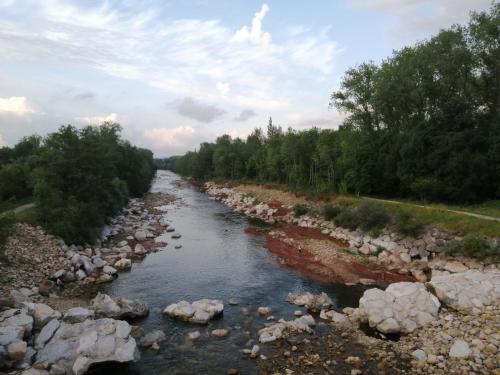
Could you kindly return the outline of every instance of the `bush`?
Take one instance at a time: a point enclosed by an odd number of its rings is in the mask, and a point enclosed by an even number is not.
[[[11,233],[12,228],[14,221],[11,214],[4,215],[0,215],[0,216],[0,259],[1,261],[4,257],[5,245],[8,238]]]
[[[301,204],[297,204],[293,206],[293,210],[294,214],[295,217],[299,217],[308,213],[309,212],[309,208],[306,206]]]
[[[489,257],[492,257],[498,259],[500,256],[500,246],[495,246],[491,244],[483,237],[471,234],[469,234],[461,240],[452,241],[444,246],[443,250],[446,254],[451,255],[464,255],[475,258],[482,259]]]
[[[384,207],[377,203],[371,202],[363,202],[358,209],[358,215],[360,222],[360,227],[365,231],[378,231],[385,227],[391,221],[391,217]]]
[[[361,225],[361,221],[357,211],[351,208],[346,208],[340,213],[335,217],[334,221],[335,225],[351,230],[355,230]]]
[[[424,225],[413,218],[406,212],[401,211],[396,214],[394,228],[396,232],[404,236],[408,236],[416,238],[423,232]]]
[[[342,211],[343,210],[339,207],[331,204],[327,204],[323,206],[322,210],[322,214],[325,220],[332,220],[339,215]]]

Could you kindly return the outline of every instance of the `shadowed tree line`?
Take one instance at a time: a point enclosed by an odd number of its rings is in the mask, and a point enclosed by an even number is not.
[[[12,148],[5,147],[0,149],[0,203],[11,200],[16,201],[30,196],[34,196],[36,218],[49,232],[60,236],[69,243],[77,243],[92,242],[98,237],[107,218],[117,213],[126,203],[129,197],[139,196],[147,192],[155,172],[152,151],[138,148],[120,138],[121,127],[117,124],[106,123],[100,126],[90,126],[80,129],[68,125],[60,128],[58,132],[50,134],[44,138],[37,136],[26,137]]]
[[[266,134],[258,128],[244,140],[226,135],[218,138],[215,143],[202,143],[197,151],[157,161],[158,166],[200,179],[214,178],[251,180],[284,184],[295,189],[304,189],[319,193],[345,193],[405,197],[436,201],[454,202],[477,201],[500,198],[500,4],[492,4],[489,11],[471,14],[470,22],[464,26],[457,25],[442,31],[432,38],[395,52],[379,64],[369,62],[347,70],[337,91],[332,93],[330,105],[347,115],[338,130],[322,130],[315,128],[303,131],[287,130],[269,123]]]

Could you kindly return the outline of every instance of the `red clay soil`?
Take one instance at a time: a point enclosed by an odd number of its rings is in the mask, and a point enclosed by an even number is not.
[[[275,202],[277,201],[273,202],[267,203],[269,207],[270,207],[273,209],[277,209],[277,212],[273,215],[275,216],[282,217],[288,214],[289,210],[283,206],[280,202]]]
[[[305,276],[322,283],[335,283],[339,282],[344,283],[358,283],[361,278],[370,279],[374,279],[377,285],[387,285],[391,283],[403,281],[414,281],[411,277],[388,271],[381,267],[368,265],[361,263],[353,256],[339,252],[333,264],[324,264],[319,261],[305,248],[300,247],[299,242],[295,242],[297,246],[283,242],[280,238],[276,238],[268,234],[266,237],[266,243],[265,247],[272,253],[285,260],[284,266],[292,268]],[[320,230],[316,228],[304,228],[289,224],[279,229],[284,231],[288,238],[292,238],[300,241],[300,238],[313,238],[319,240],[327,240],[333,242],[339,247],[345,247],[342,241],[336,240],[326,235],[322,234]]]

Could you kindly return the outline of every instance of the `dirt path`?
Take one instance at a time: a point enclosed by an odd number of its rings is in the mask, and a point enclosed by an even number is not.
[[[448,209],[443,209],[441,208],[437,209],[433,207],[429,206],[415,204],[397,201],[391,200],[381,199],[369,197],[362,197],[363,199],[382,202],[401,205],[407,205],[422,208],[433,210],[440,210],[459,214],[473,217],[486,220],[500,222],[500,218],[464,211]]]
[[[29,203],[27,204],[21,205],[12,209],[7,210],[4,212],[0,213],[0,217],[10,213],[18,213],[26,210],[31,208],[35,206],[35,204],[33,203]]]

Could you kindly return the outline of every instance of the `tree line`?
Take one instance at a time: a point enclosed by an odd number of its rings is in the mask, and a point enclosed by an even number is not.
[[[13,201],[32,196],[35,202],[35,213],[37,221],[51,233],[60,236],[69,243],[92,243],[98,238],[107,218],[115,214],[126,204],[129,197],[139,196],[147,192],[156,169],[151,150],[138,148],[121,139],[119,124],[105,123],[100,126],[89,126],[81,129],[68,125],[45,137],[33,136],[24,138],[12,148],[5,147],[0,149],[0,202]]]
[[[344,193],[413,198],[433,201],[456,202],[469,202],[500,198],[500,4],[496,3],[486,12],[472,13],[467,26],[455,25],[426,40],[394,52],[379,64],[367,62],[346,71],[339,89],[331,94],[330,105],[346,114],[346,118],[337,130],[316,128],[300,131],[291,128],[284,130],[270,121],[266,133],[258,128],[244,140],[223,135],[213,143],[202,143],[198,150],[158,161],[158,166],[200,179],[214,178],[239,179],[285,184],[292,189],[305,189],[319,193]]]

